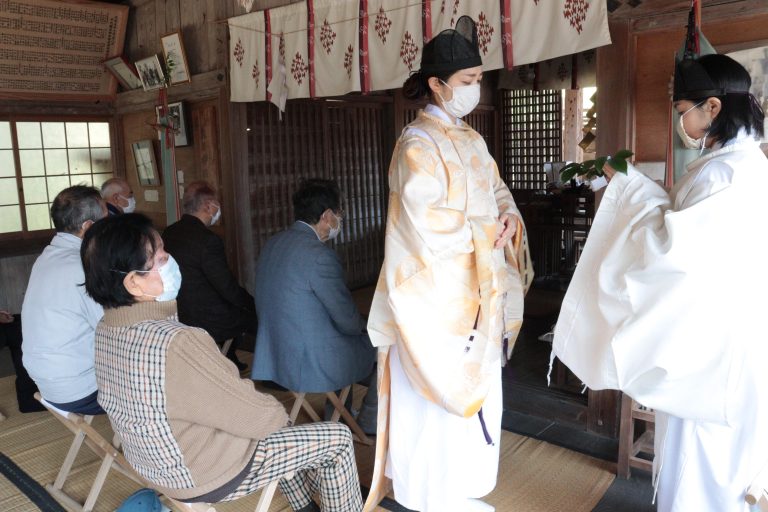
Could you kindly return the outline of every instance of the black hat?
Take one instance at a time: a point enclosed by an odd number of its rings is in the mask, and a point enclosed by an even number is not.
[[[445,29],[423,46],[420,72],[426,75],[432,75],[452,72],[483,65],[479,50],[477,33],[474,21],[468,16],[462,16],[457,21],[454,29]]]
[[[722,96],[729,94],[746,94],[750,90],[738,87],[722,87],[712,79],[704,65],[695,57],[687,56],[676,62],[674,80],[674,86],[673,101],[684,100],[694,100],[702,98]],[[718,65],[730,64],[731,59],[725,56],[718,55]]]

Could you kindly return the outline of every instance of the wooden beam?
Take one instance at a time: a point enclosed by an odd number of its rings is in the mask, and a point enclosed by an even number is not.
[[[219,90],[227,85],[226,72],[222,70],[216,70],[192,76],[191,82],[173,86],[168,89],[169,102],[184,101],[196,101],[218,97]],[[115,108],[118,114],[153,109],[158,102],[157,91],[132,90],[118,94],[115,104]]]
[[[764,0],[722,0],[724,1],[704,2],[702,9],[702,26],[706,34],[707,25],[715,22],[725,20],[735,20],[752,17],[761,14],[768,14],[768,3]],[[664,2],[664,7],[660,6],[645,16],[633,19],[632,26],[632,32],[638,32],[662,29],[667,29],[671,27],[684,27],[687,23],[687,19],[691,1]]]

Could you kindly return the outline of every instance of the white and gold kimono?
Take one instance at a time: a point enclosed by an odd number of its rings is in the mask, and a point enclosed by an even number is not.
[[[616,174],[607,188],[561,310],[555,332],[553,351],[590,389],[619,389],[656,411],[656,461],[659,512],[746,512],[745,490],[768,463],[768,340],[762,325],[766,312],[768,240],[765,227],[765,186],[768,181],[768,162],[756,142],[742,132],[737,139],[688,165],[688,172],[669,194],[632,168],[627,175]]]
[[[445,510],[440,500],[483,496],[495,487],[501,419],[501,394],[500,367],[507,360],[522,323],[524,294],[532,278],[524,227],[515,203],[480,135],[461,121],[454,125],[440,108],[430,105],[405,129],[395,149],[389,172],[390,199],[386,233],[385,258],[367,326],[373,344],[378,347],[379,408],[376,462],[371,492],[364,510],[372,510],[389,489],[386,478],[393,479],[396,500],[406,507],[422,511]],[[515,236],[503,250],[492,248],[502,227],[498,219],[502,213],[511,214],[518,227]]]

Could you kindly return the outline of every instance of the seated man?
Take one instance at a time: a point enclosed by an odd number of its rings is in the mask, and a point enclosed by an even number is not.
[[[42,396],[56,407],[66,411],[90,415],[104,413],[97,401],[97,390],[94,369],[94,329],[103,315],[102,307],[87,295],[83,286],[84,276],[80,256],[82,237],[94,222],[108,214],[98,189],[85,186],[74,186],[61,191],[55,198],[51,208],[51,214],[57,234],[34,263],[22,307],[23,364],[38,387]]]
[[[179,319],[183,324],[204,328],[220,346],[226,339],[235,338],[227,355],[242,371],[248,366],[236,359],[235,351],[243,333],[256,334],[256,318],[253,297],[240,285],[227,264],[225,249],[222,239],[209,228],[218,222],[222,213],[214,191],[208,183],[200,181],[189,184],[184,192],[183,203],[184,214],[180,220],[166,228],[162,236],[166,249],[179,263],[183,283],[177,299]]]
[[[351,435],[347,427],[337,423],[316,423],[288,428],[286,410],[274,397],[257,392],[252,381],[240,378],[235,366],[220,354],[212,338],[203,330],[178,322],[175,297],[183,281],[174,258],[164,251],[163,242],[146,217],[137,213],[103,219],[87,233],[83,243],[82,258],[87,293],[106,309],[103,319],[96,328],[95,345],[99,398],[116,433],[121,437],[124,455],[133,468],[166,495],[180,501],[213,503],[238,499],[276,480],[293,510],[307,512],[319,510],[312,497],[319,493],[322,511],[361,512],[362,503]],[[294,478],[283,479],[293,471]]]
[[[375,380],[370,378],[376,355],[351,294],[344,281],[344,271],[334,250],[324,243],[340,234],[342,217],[339,190],[335,181],[314,179],[303,182],[293,196],[295,224],[268,240],[261,252],[256,267],[255,301],[259,322],[252,374],[256,380],[271,380],[295,392],[325,392],[337,390],[364,379],[370,385],[365,404],[375,404],[376,391]],[[364,432],[375,432],[375,405],[366,408],[364,403],[359,422]]]
[[[125,213],[131,213],[135,211],[136,203],[133,191],[128,183],[124,179],[115,177],[108,180],[103,183],[101,189],[101,194],[105,201],[109,215],[117,215]]]
[[[22,338],[21,319],[20,315],[13,315],[6,311],[0,309],[0,348],[4,346],[8,346],[10,351],[12,361],[16,374],[16,380],[15,382],[17,401],[19,411],[23,413],[40,411],[45,410],[44,406],[34,398],[34,394],[38,391],[37,387],[27,372],[22,363]]]

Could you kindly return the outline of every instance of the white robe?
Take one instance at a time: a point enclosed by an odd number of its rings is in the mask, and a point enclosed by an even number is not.
[[[564,302],[555,331],[552,351],[591,389],[619,389],[657,412],[655,465],[659,473],[658,511],[700,511],[733,512],[750,510],[744,501],[745,490],[768,461],[768,338],[760,319],[766,316],[768,240],[764,223],[764,192],[768,177],[768,162],[756,143],[743,134],[735,141],[689,164],[688,172],[669,194],[632,168],[626,176],[617,174],[608,186]]]

